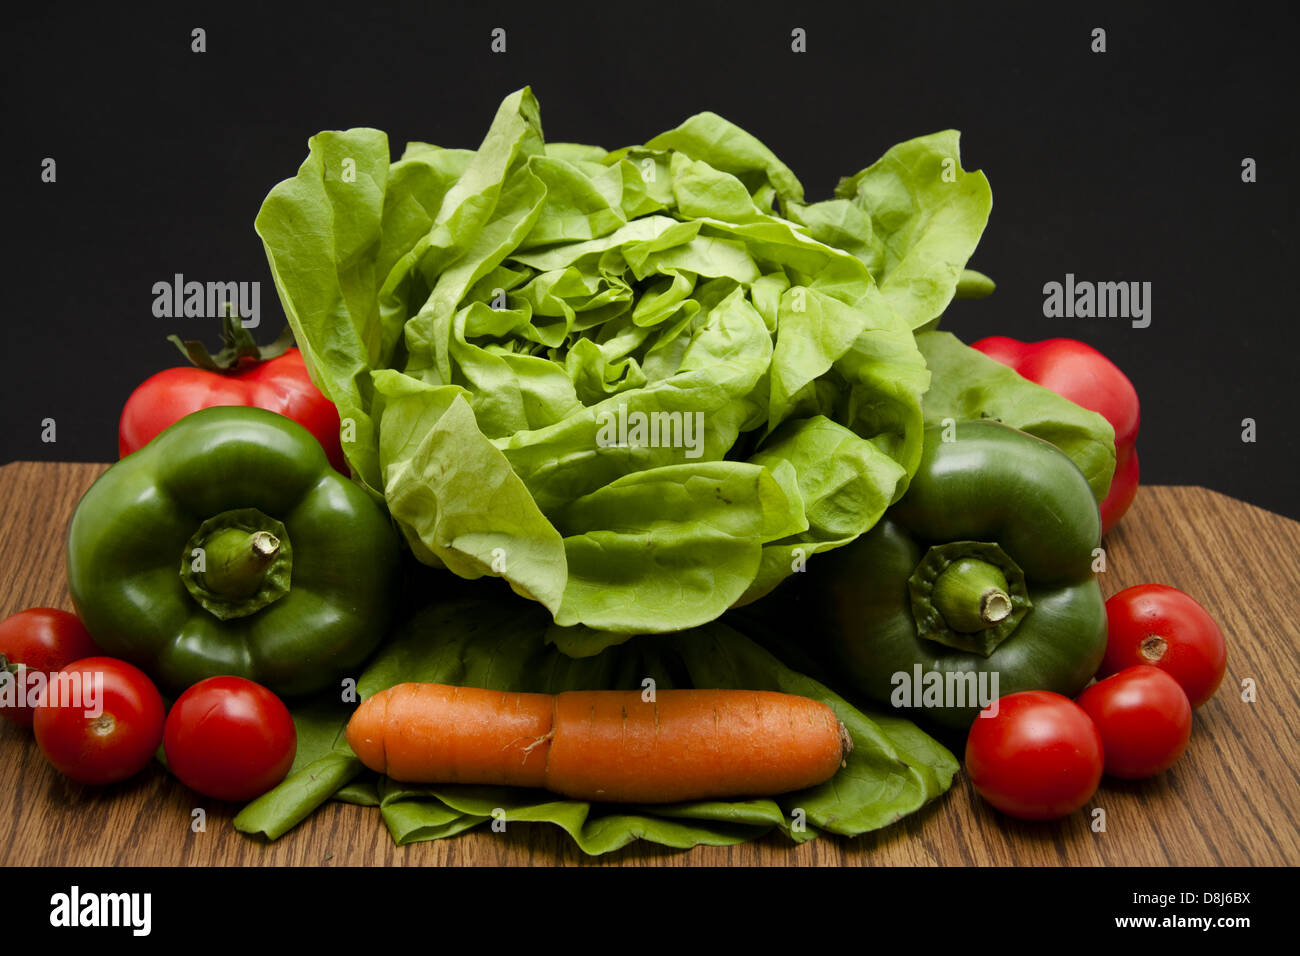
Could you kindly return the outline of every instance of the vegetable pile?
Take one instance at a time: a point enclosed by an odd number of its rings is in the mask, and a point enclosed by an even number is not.
[[[27,726],[54,767],[84,784],[108,784],[140,772],[162,744],[170,772],[204,796],[247,803],[234,827],[276,840],[329,798],[377,807],[396,843],[447,837],[485,823],[550,821],[591,854],[644,839],[675,847],[744,842],[776,829],[798,843],[824,831],[851,837],[890,824],[946,791],[958,761],[908,718],[965,737],[971,783],[995,808],[1033,820],[1083,808],[1103,778],[1162,774],[1186,750],[1193,709],[1213,696],[1226,667],[1223,636],[1207,612],[1176,589],[1150,584],[1102,601],[1094,559],[1137,493],[1137,394],[1118,368],[1081,342],[988,339],[971,348],[934,326],[954,297],[988,294],[992,281],[965,268],[992,209],[987,179],[962,169],[953,130],[904,142],[812,204],[791,171],[752,135],[707,112],[638,146],[615,149],[544,141],[537,102],[526,88],[506,97],[477,151],[410,143],[395,163],[380,130],[320,132],[298,174],[272,189],[255,220],[294,337],[262,348],[227,314],[220,355],[177,341],[198,366],[154,375],[128,399],[119,428],[122,456],[85,494],[68,530],[68,585],[77,613],[31,608],[0,623],[0,713]]]
[[[497,582],[465,583],[453,599],[436,602],[416,613],[375,655],[357,682],[356,692],[364,702],[401,683],[437,683],[532,695],[631,688],[663,694],[676,688],[764,691],[795,695],[829,706],[853,740],[842,767],[828,781],[783,794],[669,803],[616,804],[563,797],[534,787],[461,784],[403,783],[368,770],[345,739],[355,707],[332,700],[316,700],[294,711],[299,730],[298,754],[292,773],[281,785],[247,806],[234,820],[236,829],[275,840],[330,798],[377,808],[394,841],[400,844],[449,837],[473,828],[542,821],[564,829],[584,853],[605,854],[640,839],[673,847],[738,844],[776,831],[799,843],[826,833],[854,836],[889,825],[947,791],[959,764],[948,750],[903,717],[861,709],[820,682],[795,671],[724,620],[672,635],[639,637],[594,656],[574,659],[543,643],[551,616],[538,605],[506,598]],[[412,738],[446,734],[444,723],[416,718],[407,723]],[[625,772],[652,774],[647,760],[626,759]],[[678,740],[678,754],[695,747],[694,738]]]
[[[468,578],[495,574],[551,612],[562,644],[589,654],[630,634],[695,627],[766,593],[811,554],[845,544],[871,527],[905,487],[919,460],[927,368],[911,332],[935,320],[952,299],[992,207],[987,179],[961,170],[955,131],[909,140],[839,186],[832,200],[807,205],[795,175],[750,134],[707,112],[641,145],[617,150],[544,141],[534,96],[526,88],[506,97],[477,152],[413,143],[392,163],[386,135],[372,128],[319,133],[298,175],[271,190],[256,220],[287,317],[316,382],[356,434],[342,446],[356,478],[387,506],[418,559]]]

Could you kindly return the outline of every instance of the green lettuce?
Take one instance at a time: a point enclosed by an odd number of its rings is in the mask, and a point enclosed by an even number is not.
[[[870,528],[904,489],[919,460],[928,372],[912,330],[932,323],[960,288],[974,288],[964,267],[985,225],[991,203],[986,179],[960,168],[957,133],[948,131],[899,144],[821,203],[805,204],[801,183],[759,140],[713,113],[702,113],[641,145],[614,150],[544,141],[537,101],[526,87],[506,97],[477,151],[411,143],[394,163],[385,134],[372,128],[321,132],[297,175],[272,189],[256,219],[280,298],[314,381],[340,411],[345,451],[355,478],[388,508],[417,558],[465,578],[495,576],[551,612],[554,645],[590,655],[633,634],[692,628],[765,594],[816,551],[841,546]]]
[[[543,643],[542,635],[552,623],[543,608],[491,591],[474,593],[481,585],[463,585],[453,594],[415,614],[371,662],[356,685],[362,699],[403,681],[431,681],[515,691],[555,693],[566,690],[644,687],[652,679],[656,690],[677,687],[737,688],[780,691],[819,700],[831,707],[850,732],[854,746],[837,775],[817,787],[764,799],[636,806],[586,803],[531,789],[460,785],[404,785],[365,770],[348,747],[343,733],[351,708],[323,701],[295,709],[300,744],[293,772],[280,785],[245,807],[233,822],[238,830],[275,840],[331,798],[377,808],[396,844],[443,838],[499,819],[508,827],[541,821],[560,827],[588,854],[604,854],[638,839],[677,848],[735,844],[778,830],[797,843],[827,832],[852,837],[890,824],[948,790],[958,765],[951,753],[903,718],[861,711],[816,681],[790,669],[724,619],[673,636],[642,636],[593,656],[576,660]]]

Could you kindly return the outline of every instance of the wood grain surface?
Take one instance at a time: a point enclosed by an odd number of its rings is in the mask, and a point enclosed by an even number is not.
[[[895,826],[853,840],[828,836],[795,847],[778,835],[734,847],[680,851],[639,843],[596,859],[583,856],[560,829],[546,824],[512,824],[504,834],[482,828],[450,839],[395,847],[375,810],[332,802],[274,844],[236,833],[230,822],[238,807],[199,798],[155,765],[132,781],[101,789],[73,784],[47,765],[29,733],[0,720],[0,865],[705,865],[709,866],[974,865],[1294,865],[1300,862],[1300,780],[1297,775],[1300,671],[1297,630],[1300,590],[1300,524],[1211,491],[1193,487],[1144,487],[1122,525],[1106,539],[1108,566],[1100,581],[1107,596],[1127,586],[1155,580],[1190,592],[1217,618],[1228,639],[1228,673],[1217,696],[1197,713],[1189,751],[1171,771],[1151,781],[1105,781],[1088,809],[1105,809],[1105,832],[1093,832],[1089,811],[1047,824],[1026,824],[1000,816],[975,796],[963,772],[949,793]],[[37,604],[71,609],[64,573],[64,535],[77,500],[105,465],[17,462],[0,468],[0,617]],[[192,832],[190,815],[199,806],[208,814],[205,832]],[[1242,701],[1241,686],[1253,679],[1258,700]]]

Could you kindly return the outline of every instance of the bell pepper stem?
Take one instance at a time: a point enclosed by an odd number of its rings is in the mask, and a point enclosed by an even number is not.
[[[965,558],[955,562],[942,572],[935,583],[933,594],[934,605],[953,631],[972,633],[994,626],[1008,617],[1014,608],[1007,590],[1007,582],[1003,572],[991,563],[972,558]]]
[[[285,596],[290,591],[292,571],[292,547],[284,524],[256,509],[249,508],[226,511],[205,520],[186,544],[181,556],[180,573],[183,583],[193,599],[220,620],[248,616]]]
[[[229,528],[214,534],[206,546],[206,568],[203,574],[204,583],[211,592],[233,599],[245,598],[257,592],[263,583],[266,571],[280,551],[280,540],[268,531],[249,532],[238,528]]]
[[[1013,634],[1033,605],[1028,596],[1024,573],[1016,562],[996,543],[972,541],[952,541],[931,546],[908,579],[908,590],[918,637],[958,650],[987,657],[1005,640]]]

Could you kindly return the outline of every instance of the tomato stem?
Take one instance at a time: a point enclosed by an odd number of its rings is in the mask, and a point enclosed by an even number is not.
[[[91,723],[90,728],[91,732],[97,736],[109,736],[114,732],[115,726],[115,719],[112,714],[105,713]]]
[[[1168,642],[1161,635],[1149,635],[1140,643],[1140,654],[1145,660],[1154,664],[1162,660],[1168,650]]]
[[[204,370],[225,374],[241,371],[251,363],[264,362],[284,354],[294,343],[292,330],[287,326],[275,341],[260,347],[227,302],[222,320],[222,335],[223,348],[214,355],[201,340],[182,340],[176,335],[168,335],[168,340],[177,346],[192,364]]]

